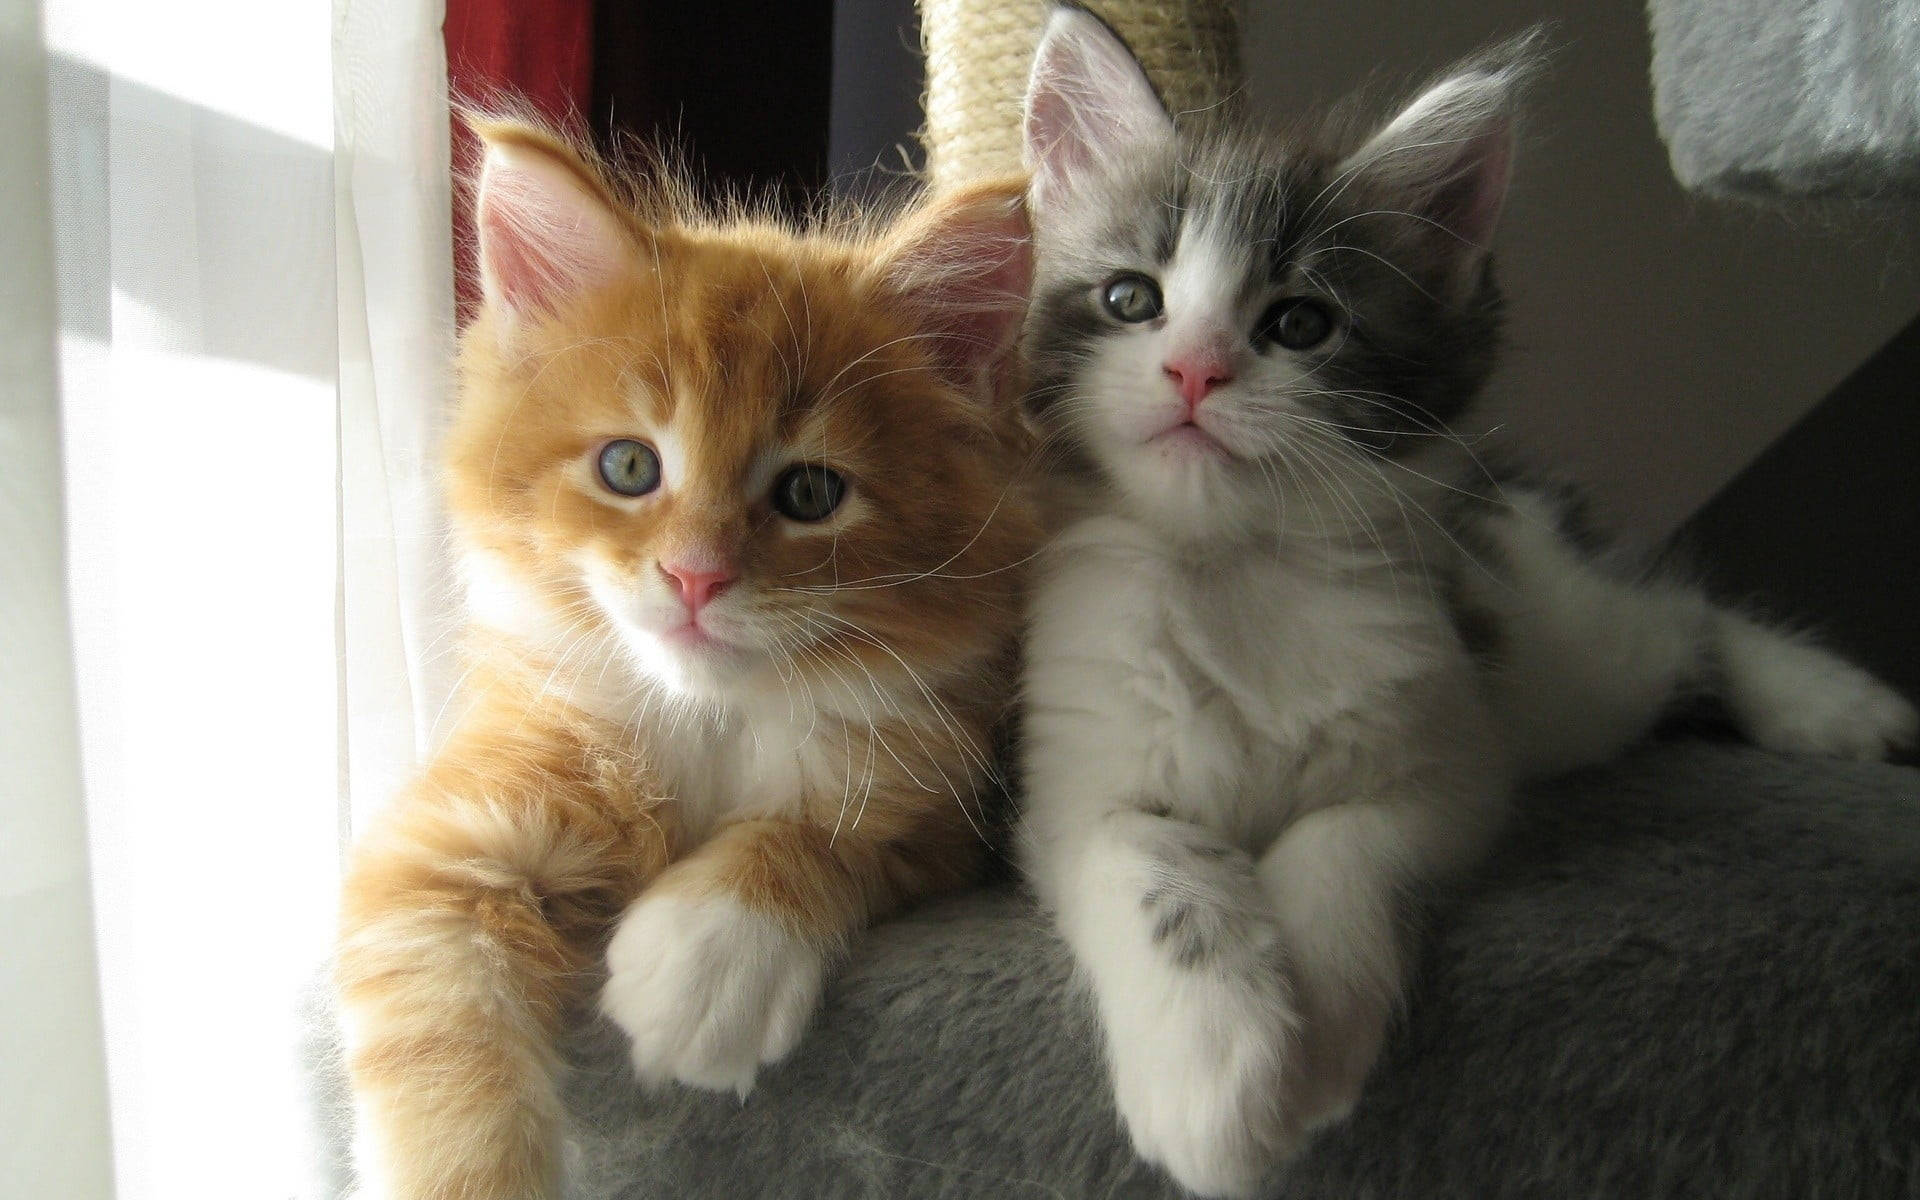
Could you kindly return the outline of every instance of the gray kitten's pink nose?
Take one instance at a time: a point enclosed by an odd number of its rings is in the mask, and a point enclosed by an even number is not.
[[[1213,388],[1234,379],[1231,367],[1223,358],[1196,355],[1173,358],[1163,365],[1163,373],[1175,382],[1178,392],[1186,403],[1190,412],[1195,410]]]

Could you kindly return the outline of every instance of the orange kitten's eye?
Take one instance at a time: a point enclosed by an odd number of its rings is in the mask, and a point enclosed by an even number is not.
[[[601,481],[613,492],[627,496],[640,496],[656,490],[661,481],[661,466],[657,453],[644,443],[630,439],[618,439],[608,443],[598,455],[598,471]]]
[[[774,507],[784,515],[796,521],[811,522],[822,520],[837,508],[844,497],[845,481],[839,474],[828,468],[814,464],[800,464],[788,469],[775,482],[771,497]]]

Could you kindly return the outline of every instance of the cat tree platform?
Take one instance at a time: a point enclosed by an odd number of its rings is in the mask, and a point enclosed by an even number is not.
[[[1350,1122],[1327,1132],[1264,1191],[1275,1200],[1567,1198],[1912,1198],[1920,1187],[1920,769],[1785,758],[1742,747],[1679,741],[1646,748],[1621,764],[1530,790],[1491,864],[1437,915],[1411,1005]],[[649,1096],[633,1082],[618,1031],[589,1023],[573,1045],[570,1200],[954,1200],[979,1197],[1172,1198],[1182,1194],[1161,1172],[1136,1160],[1115,1117],[1089,1005],[1071,979],[1067,952],[1017,885],[1004,883],[930,905],[874,929],[859,943],[799,1050],[741,1099],[677,1088]],[[343,1165],[346,1114],[333,1106],[326,1138]]]

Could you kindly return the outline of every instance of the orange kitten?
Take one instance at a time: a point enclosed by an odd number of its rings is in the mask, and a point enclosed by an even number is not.
[[[1020,570],[1038,535],[1024,487],[1011,349],[1028,281],[1022,181],[986,184],[927,200],[885,230],[793,229],[742,216],[700,215],[662,189],[627,197],[592,159],[543,131],[510,122],[479,122],[488,148],[476,199],[485,303],[461,342],[461,397],[448,444],[446,483],[470,599],[463,717],[435,759],[360,845],[345,891],[338,968],[368,1187],[397,1200],[527,1200],[560,1194],[555,1037],[606,959],[599,1007],[629,1033],[640,1078],[746,1092],[758,1068],[791,1050],[817,1003],[827,970],[861,926],[908,900],[968,881],[979,862],[990,731],[1009,700]]]

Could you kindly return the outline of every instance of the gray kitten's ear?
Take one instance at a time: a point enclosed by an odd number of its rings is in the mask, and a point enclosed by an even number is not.
[[[1420,94],[1341,165],[1343,175],[1349,171],[1400,198],[1408,211],[1453,235],[1464,257],[1463,266],[1477,265],[1488,249],[1508,191],[1520,97],[1539,65],[1541,34],[1535,30],[1462,65]]]
[[[1033,176],[1033,202],[1039,208],[1068,191],[1090,166],[1109,161],[1170,137],[1174,129],[1169,114],[1129,49],[1105,23],[1082,8],[1063,6],[1053,11],[1035,53],[1025,100],[1025,161]]]

